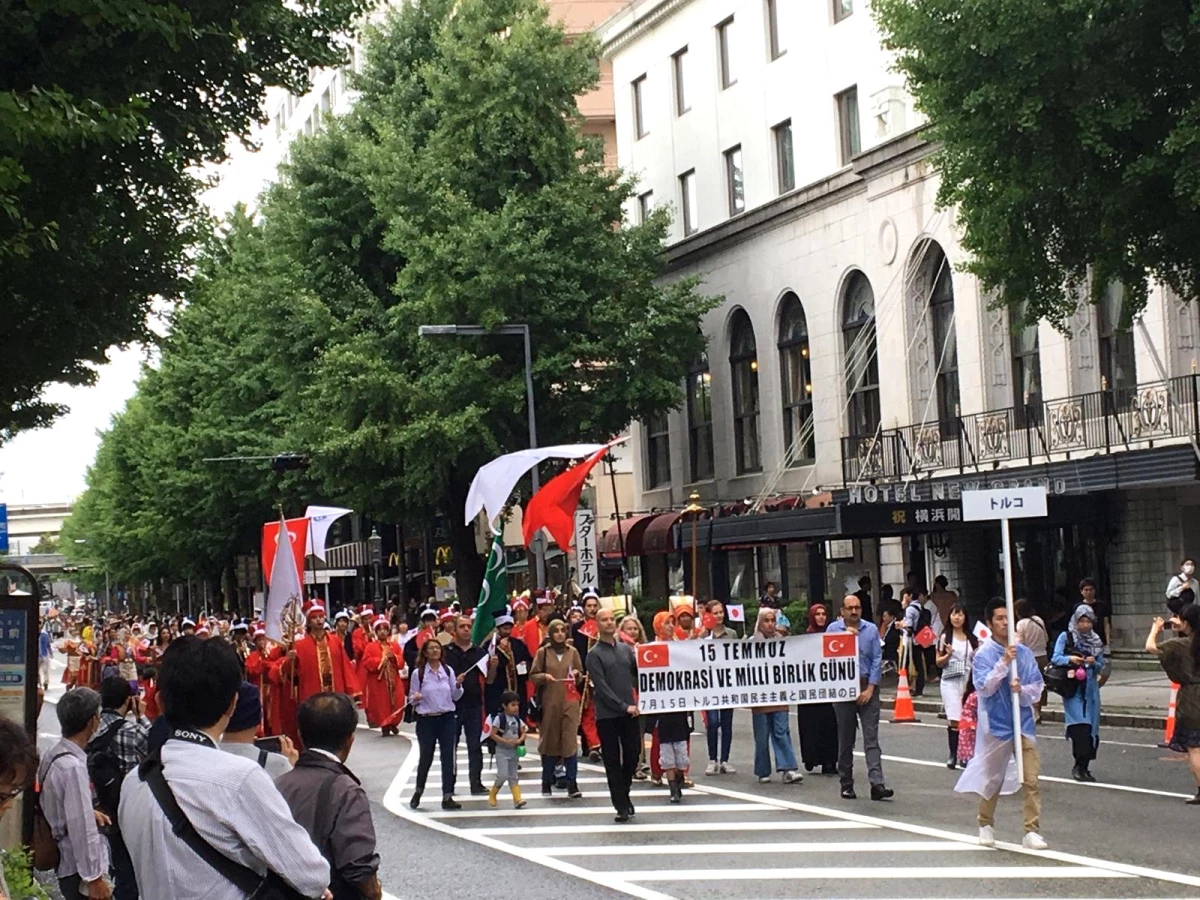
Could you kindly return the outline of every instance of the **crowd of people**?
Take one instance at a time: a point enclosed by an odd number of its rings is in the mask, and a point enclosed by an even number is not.
[[[541,794],[577,799],[580,757],[603,763],[617,822],[636,816],[630,793],[635,779],[666,786],[673,804],[692,783],[692,734],[704,732],[705,776],[730,775],[734,708],[642,714],[637,702],[637,645],[650,641],[741,640],[725,623],[725,605],[714,599],[695,609],[686,600],[656,614],[649,636],[638,617],[603,609],[594,592],[565,612],[552,593],[514,599],[482,642],[473,641],[474,619],[455,608],[421,610],[415,628],[365,607],[328,616],[319,600],[304,605],[304,631],[287,644],[268,640],[262,623],[223,617],[60,619],[61,638],[45,630],[42,650],[64,653],[66,693],[56,703],[63,738],[39,759],[26,737],[14,743],[12,723],[1,723],[0,810],[36,779],[38,808],[56,845],[56,870],[65,896],[244,897],[267,879],[307,897],[379,897],[378,858],[368,799],[346,763],[361,716],[386,739],[408,721],[415,727],[419,761],[410,806],[418,810],[436,757],[442,809],[459,810],[457,746],[467,744],[466,789],[496,807],[506,785],[517,809],[525,807],[520,780],[526,739],[537,733]],[[948,768],[965,767],[956,790],[979,795],[980,842],[993,844],[994,812],[1000,794],[1023,791],[1025,847],[1042,850],[1037,733],[1048,685],[1061,694],[1076,779],[1089,782],[1099,746],[1100,696],[1110,661],[1088,579],[1065,630],[1053,637],[1027,602],[1018,603],[1014,628],[1002,600],[989,601],[977,623],[941,578],[930,595],[912,586],[874,598],[866,579],[837,606],[812,603],[803,629],[781,624],[781,606],[763,603],[747,641],[779,641],[790,631],[852,634],[857,640],[861,687],[855,699],[798,705],[798,753],[786,704],[752,707],[753,773],[759,783],[802,784],[805,771],[839,776],[841,798],[856,800],[854,754],[860,737],[871,800],[890,801],[879,737],[880,689],[902,669],[914,672],[915,694],[936,682],[947,722]],[[1186,565],[1167,591],[1176,639],[1160,640],[1165,622],[1158,618],[1145,645],[1180,688],[1173,749],[1188,753],[1200,800],[1200,613]],[[1015,784],[1008,766],[1019,737],[1025,781]],[[1014,730],[1010,692],[1020,697],[1020,729]],[[493,783],[484,784],[484,753],[492,755]]]

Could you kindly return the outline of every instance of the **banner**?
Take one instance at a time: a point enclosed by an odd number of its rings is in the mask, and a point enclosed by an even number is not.
[[[286,527],[294,558],[297,573],[305,570],[305,552],[309,524],[307,518],[286,519]],[[266,577],[269,586],[274,569],[274,558],[278,542],[280,521],[264,523],[262,531],[262,571]]]
[[[575,547],[577,559],[576,580],[579,587],[583,590],[599,591],[599,576],[595,509],[578,508],[574,514],[575,532]]]
[[[859,693],[857,642],[855,635],[836,633],[832,634],[808,634],[768,640],[692,640],[643,644],[636,647],[639,689],[639,709],[644,713],[853,700]]]

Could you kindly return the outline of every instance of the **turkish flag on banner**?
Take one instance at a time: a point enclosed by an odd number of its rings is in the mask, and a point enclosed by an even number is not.
[[[524,542],[527,547],[539,529],[546,528],[561,550],[566,551],[572,543],[575,527],[574,518],[583,485],[592,469],[610,449],[608,444],[582,462],[569,468],[549,481],[532,497],[523,514],[522,529]]]
[[[304,573],[309,520],[305,518],[286,519],[286,524],[298,573]],[[269,585],[270,577],[276,549],[280,524],[278,521],[264,523],[262,534],[262,570]]]
[[[856,641],[854,636],[843,632],[844,633],[823,634],[822,657],[847,657],[854,656],[856,652]]]
[[[669,667],[670,661],[670,648],[668,643],[651,643],[639,646],[637,653],[637,661],[639,668],[662,668]]]

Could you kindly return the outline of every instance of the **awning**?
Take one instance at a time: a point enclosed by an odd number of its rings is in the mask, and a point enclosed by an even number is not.
[[[643,534],[651,521],[662,514],[658,513],[646,513],[632,516],[619,520],[620,533],[616,522],[601,535],[598,545],[599,552],[602,557],[621,558],[623,540],[626,557],[642,556],[643,550]]]
[[[700,522],[697,533],[697,543],[701,549],[707,547],[728,549],[836,537],[840,529],[837,506],[822,506],[821,507],[788,509],[774,512],[723,517]],[[691,549],[691,525],[684,524],[679,549]]]
[[[660,514],[646,529],[642,544],[644,554],[666,554],[676,550],[675,531],[674,527],[684,513],[680,510]]]

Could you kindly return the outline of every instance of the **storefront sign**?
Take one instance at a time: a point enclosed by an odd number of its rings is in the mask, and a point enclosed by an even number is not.
[[[28,666],[26,651],[28,637],[29,617],[27,611],[19,609],[0,609],[0,715],[17,722],[25,722],[26,689],[33,689],[33,682],[27,680]]]
[[[575,511],[575,547],[577,560],[576,581],[582,590],[599,590],[599,578],[596,521],[595,510],[581,507]]]
[[[899,503],[916,503],[946,501],[959,501],[963,491],[1039,487],[1044,488],[1047,494],[1062,495],[1067,493],[1067,482],[1065,478],[1016,478],[1004,479],[945,481],[932,482],[916,481],[887,485],[854,485],[847,488],[848,504]]]
[[[966,521],[982,521],[1004,519],[1042,517],[1047,516],[1047,501],[1045,489],[1040,487],[1010,488],[964,491],[962,495],[962,506],[963,516]]]
[[[645,713],[852,700],[859,691],[857,641],[853,635],[837,633],[792,636],[773,640],[727,641],[695,640],[651,643],[637,646],[639,709]]]
[[[867,535],[892,534],[941,530],[949,526],[959,526],[964,521],[961,505],[956,501],[946,502],[903,503],[868,503],[844,506],[841,511],[841,529],[844,534]]]

